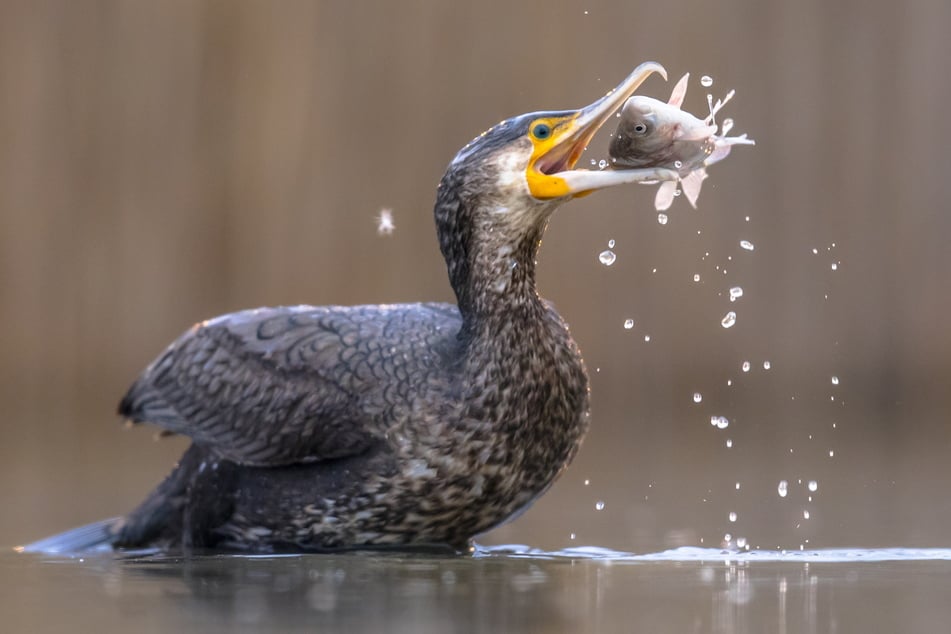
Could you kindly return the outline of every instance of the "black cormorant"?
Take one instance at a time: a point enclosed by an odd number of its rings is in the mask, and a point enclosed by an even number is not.
[[[439,184],[434,212],[438,239],[458,305],[432,303],[343,307],[269,307],[229,314],[197,324],[168,347],[140,376],[118,406],[121,416],[190,437],[193,442],[171,474],[128,516],[83,527],[29,546],[27,550],[71,550],[107,543],[118,548],[221,548],[263,551],[441,544],[464,550],[471,539],[513,516],[542,494],[574,457],[588,425],[588,382],[581,356],[560,315],[535,292],[535,256],[552,211],[571,198],[620,183],[676,179],[676,172],[662,169],[588,171],[572,169],[596,131],[653,71],[665,74],[660,64],[644,63],[609,94],[581,110],[532,113],[505,120],[473,140],[455,156]]]

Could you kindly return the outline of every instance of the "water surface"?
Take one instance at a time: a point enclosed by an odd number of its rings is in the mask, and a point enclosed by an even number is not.
[[[685,549],[638,556],[593,548],[548,553],[509,548],[483,550],[474,557],[366,553],[261,557],[231,556],[118,558],[106,553],[74,558],[11,554],[0,557],[0,606],[7,632],[83,631],[108,632],[234,631],[385,632],[739,632],[796,632],[944,632],[951,617],[951,551],[905,549],[738,553],[708,549]]]

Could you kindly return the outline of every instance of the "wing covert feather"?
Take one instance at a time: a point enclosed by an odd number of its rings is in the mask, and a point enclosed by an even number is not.
[[[119,405],[120,413],[135,422],[151,422],[169,431],[187,435],[225,458],[244,464],[272,466],[359,454],[379,439],[410,405],[415,392],[447,363],[460,322],[456,307],[442,303],[387,306],[266,308],[230,314],[194,326],[171,345],[142,374]]]

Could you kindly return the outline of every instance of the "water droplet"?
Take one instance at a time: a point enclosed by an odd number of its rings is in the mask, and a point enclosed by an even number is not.
[[[730,533],[726,533],[723,538],[723,542],[727,543],[731,542],[733,538],[731,534]]]
[[[585,479],[584,481],[584,485],[586,486],[590,485],[590,479]]]
[[[715,426],[719,429],[726,429],[729,425],[729,421],[726,417],[722,416],[711,416],[710,423],[711,421],[711,425]]]
[[[616,255],[613,251],[609,250],[605,250],[599,254],[599,261],[606,266],[611,266],[616,260]]]
[[[830,450],[829,452],[829,456],[830,458],[834,457],[834,450]]]
[[[623,327],[628,330],[632,329],[633,328],[635,324],[634,320],[629,318],[624,321]]]
[[[602,159],[598,162],[598,167],[601,169],[605,169],[608,164],[606,160]]]
[[[699,403],[702,401],[702,397],[701,393],[697,392],[696,391],[693,395],[693,400],[695,403]]]
[[[659,213],[657,216],[657,220],[659,224],[664,225],[668,224],[668,218],[667,214],[663,213]]]
[[[818,488],[818,484],[816,480],[810,480],[807,486],[809,491],[814,492],[816,492]]]
[[[674,192],[674,196],[676,197],[681,195],[682,194],[682,190],[678,188]]]
[[[590,164],[593,166],[595,166],[597,163],[596,159],[592,158],[591,160],[590,158]]]
[[[771,367],[771,362],[767,360],[763,362],[763,369],[765,370],[769,370]]]
[[[832,376],[831,379],[831,383],[834,385],[838,385],[839,383],[839,378],[836,376]]]
[[[575,540],[576,538],[576,534],[574,533],[570,533],[570,537],[569,535],[570,540]]]
[[[777,490],[780,497],[786,498],[788,491],[788,482],[785,480],[781,480],[778,484]]]
[[[708,75],[703,75],[700,79],[701,86],[706,87],[711,87],[713,84],[713,78]]]
[[[736,322],[736,312],[730,311],[722,318],[721,323],[722,328],[731,328]]]
[[[838,263],[834,262],[831,265],[831,269],[832,271],[836,271],[838,268]]]
[[[740,482],[736,482],[735,485],[735,490],[740,490],[741,486],[741,484]]]
[[[732,522],[736,522],[738,517],[736,512],[730,512],[728,516],[729,521]]]
[[[728,387],[732,386],[732,379],[728,379],[726,384],[727,384]]]
[[[740,245],[743,249],[752,251],[755,247],[754,244],[747,240],[740,240]]]
[[[674,165],[675,169],[681,169],[683,166],[683,162],[679,160],[674,161]]]
[[[734,125],[734,120],[731,118],[726,118],[723,122],[721,128],[721,133],[723,136],[727,135]]]
[[[737,299],[743,296],[743,289],[738,286],[729,288],[730,301],[733,302]]]
[[[817,248],[813,248],[812,251],[813,254],[818,254],[818,250]]]
[[[747,538],[743,537],[737,537],[736,542],[737,547],[742,548],[746,548],[747,546]]]
[[[743,372],[749,372],[751,368],[751,363],[748,361],[743,361],[741,368]]]
[[[610,239],[608,242],[608,247],[612,249],[615,247],[616,243],[617,242],[613,239]]]
[[[650,335],[645,335],[644,340],[646,342],[650,342],[651,338]]]
[[[726,447],[728,448],[732,448],[733,444],[733,443],[732,439],[727,439],[726,442]]]
[[[809,519],[810,517],[810,512],[807,510],[803,510],[803,518],[805,519]]]
[[[380,210],[377,220],[377,231],[379,235],[391,235],[394,231],[396,227],[393,218],[392,210],[388,208],[385,208]]]
[[[595,509],[599,511],[604,509],[605,505],[605,502],[601,500],[598,500],[595,505]]]
[[[693,279],[694,282],[700,282],[701,278],[700,274],[694,274]]]

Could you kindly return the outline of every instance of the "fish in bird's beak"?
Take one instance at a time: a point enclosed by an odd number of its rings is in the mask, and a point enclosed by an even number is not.
[[[682,109],[690,73],[679,79],[667,103],[649,97],[638,95],[630,97],[621,109],[619,123],[609,148],[613,168],[626,170],[633,167],[638,171],[647,167],[665,167],[677,170],[680,178],[662,184],[655,199],[655,208],[660,211],[670,208],[679,186],[694,209],[703,181],[707,176],[705,168],[726,158],[734,144],[756,144],[745,135],[726,137],[732,127],[732,120],[725,119],[720,136],[715,119],[717,113],[734,95],[733,90],[715,104],[708,95],[710,112],[704,120]]]
[[[574,168],[589,143],[599,129],[652,73],[656,72],[666,79],[666,71],[659,63],[647,62],[640,65],[613,90],[593,103],[579,110],[557,116],[541,115],[529,124],[529,135],[535,147],[525,174],[532,195],[540,200],[584,195],[599,189],[627,183],[675,180],[679,177],[676,171],[666,167],[655,167],[619,171],[597,171]]]

